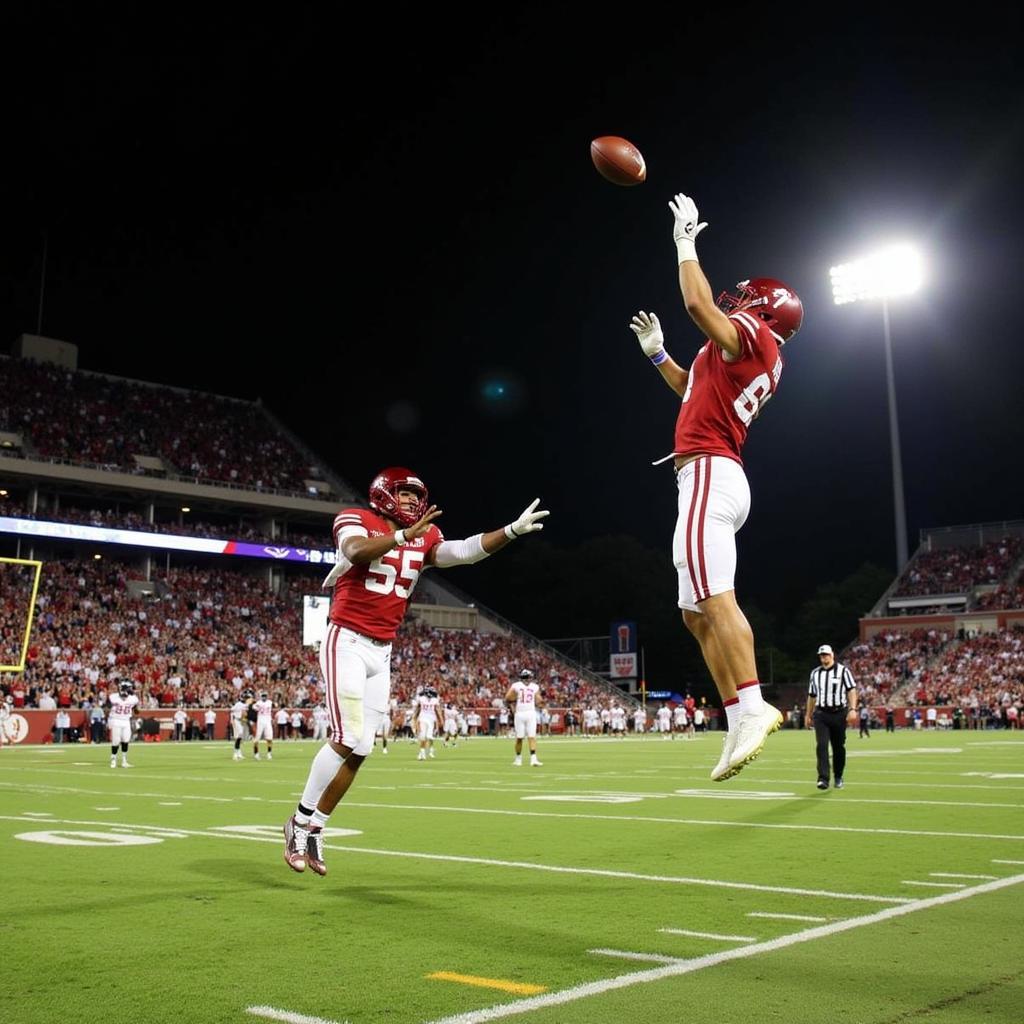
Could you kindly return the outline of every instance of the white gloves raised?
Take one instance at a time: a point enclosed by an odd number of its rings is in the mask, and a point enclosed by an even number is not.
[[[677,250],[677,262],[697,261],[695,242],[697,235],[707,226],[706,222],[700,223],[697,208],[693,199],[679,192],[669,204],[674,217],[673,235]]]
[[[648,314],[641,310],[632,319],[630,329],[634,332],[645,355],[657,366],[668,358],[664,348],[664,337],[658,317],[654,313]]]
[[[543,529],[543,523],[538,521],[551,514],[547,510],[535,511],[541,499],[537,498],[526,508],[517,520],[504,527],[504,533],[510,541],[525,534]]]

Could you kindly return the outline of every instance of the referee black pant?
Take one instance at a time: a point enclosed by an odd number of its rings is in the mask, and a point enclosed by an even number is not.
[[[844,775],[846,756],[845,746],[846,726],[846,709],[830,709],[818,707],[814,710],[813,719],[816,738],[817,764],[818,780],[828,784],[830,778],[829,761],[829,744],[832,749],[832,762],[835,778],[841,779]]]

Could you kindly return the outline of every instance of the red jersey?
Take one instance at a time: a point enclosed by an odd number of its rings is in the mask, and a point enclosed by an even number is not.
[[[392,549],[371,563],[351,566],[335,581],[329,616],[331,622],[378,640],[387,641],[394,639],[425,561],[431,550],[444,539],[437,525],[431,524],[424,535]],[[384,518],[372,510],[353,508],[341,510],[335,518],[333,533],[336,546],[348,536],[378,537],[393,534],[393,528]]]
[[[725,456],[742,465],[740,453],[750,425],[762,406],[776,391],[783,365],[778,344],[767,325],[750,313],[738,310],[728,317],[736,326],[741,346],[740,357],[729,363],[720,347],[709,339],[699,351],[690,368],[688,381],[675,427],[674,454],[681,455],[700,453]]]

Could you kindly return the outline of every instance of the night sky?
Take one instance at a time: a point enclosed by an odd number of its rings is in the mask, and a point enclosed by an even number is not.
[[[1022,516],[1020,407],[1024,370],[1018,297],[1024,272],[1024,89],[1019,62],[1020,14],[962,15],[946,22],[858,16],[840,30],[759,7],[718,22],[685,7],[649,21],[486,8],[470,21],[384,9],[358,23],[287,5],[262,21],[209,9],[126,18],[53,8],[5,18],[0,345],[36,331],[44,232],[48,249],[41,333],[78,344],[81,368],[262,400],[343,476],[362,487],[383,464],[409,464],[427,480],[451,538],[504,524],[536,495],[552,510],[545,540],[566,547],[607,534],[628,534],[667,553],[676,508],[672,470],[649,463],[670,450],[678,401],[648,364],[626,325],[639,307],[659,313],[674,358],[686,366],[702,341],[679,300],[669,198],[679,190],[692,195],[708,224],[698,250],[715,293],[748,276],[778,276],[800,292],[805,326],[789,347],[779,394],[754,425],[744,453],[754,504],[740,539],[740,585],[766,607],[779,587],[839,578],[864,562],[895,563],[881,307],[832,305],[828,269],[892,239],[913,239],[927,251],[928,281],[922,293],[891,306],[911,550],[922,527]],[[645,153],[649,180],[633,190],[600,179],[588,159],[591,137],[623,134]]]

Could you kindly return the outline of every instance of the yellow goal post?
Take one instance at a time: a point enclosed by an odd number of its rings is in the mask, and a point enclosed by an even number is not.
[[[0,581],[5,585],[0,585],[0,597],[14,593],[20,588],[27,593],[27,574],[31,571],[31,591],[25,610],[25,618],[24,631],[21,639],[19,662],[11,664],[0,664],[0,672],[20,673],[25,669],[30,637],[36,606],[36,600],[43,562],[36,560],[29,560],[0,556]],[[23,566],[28,568],[19,571],[25,574],[25,582],[15,580],[15,586],[10,589],[6,578],[9,566]],[[0,662],[8,655],[6,649],[0,648]],[[16,594],[15,603],[18,603]]]

